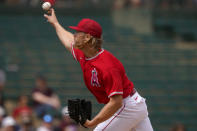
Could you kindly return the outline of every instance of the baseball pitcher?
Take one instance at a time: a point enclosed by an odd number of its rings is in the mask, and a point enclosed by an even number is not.
[[[148,115],[147,107],[144,98],[140,96],[138,92],[135,90],[134,85],[128,78],[126,74],[123,66],[120,61],[116,58],[109,52],[102,48],[102,27],[95,21],[91,19],[83,19],[79,22],[77,26],[71,26],[68,28],[74,29],[77,33],[73,34],[64,29],[59,23],[57,19],[55,14],[54,9],[51,9],[52,14],[50,15],[45,14],[44,16],[51,25],[55,28],[57,35],[62,43],[72,54],[75,60],[79,62],[81,66],[83,73],[84,81],[86,85],[89,90],[95,97],[99,103],[106,104],[97,115],[92,119],[90,119],[90,115],[91,103],[87,101],[78,99],[68,101],[68,107],[69,113],[71,118],[75,120],[83,126],[88,128],[95,127],[94,131],[153,131]]]

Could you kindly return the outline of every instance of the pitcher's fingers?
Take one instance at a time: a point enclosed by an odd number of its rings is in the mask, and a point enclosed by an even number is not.
[[[50,17],[46,14],[44,14],[44,17],[48,19]]]
[[[55,12],[53,8],[51,8],[52,14],[53,16],[55,13]]]

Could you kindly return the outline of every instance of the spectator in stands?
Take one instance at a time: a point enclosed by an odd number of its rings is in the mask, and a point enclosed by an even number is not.
[[[8,116],[4,118],[2,122],[2,131],[16,131],[16,127],[15,129],[16,124],[15,120],[10,116]]]
[[[3,90],[5,86],[6,80],[6,76],[5,72],[1,69],[0,70],[0,106],[4,106],[4,95]]]
[[[63,118],[61,123],[60,124],[61,131],[78,131],[78,127],[79,129],[78,125],[79,124],[77,124],[70,118],[68,114],[68,110],[67,106],[63,108],[62,111],[62,116]]]
[[[33,125],[32,117],[30,115],[24,114],[22,116],[21,114],[20,120],[18,124],[19,124],[18,127],[19,131],[35,131],[35,129]]]
[[[18,106],[14,109],[13,113],[13,117],[16,119],[20,119],[20,116],[26,115],[30,115],[31,117],[32,113],[32,109],[28,106],[28,102],[29,100],[27,96],[26,95],[22,95],[21,97],[20,95],[18,102]]]
[[[43,121],[40,127],[38,127],[37,131],[53,131],[53,117],[51,115],[47,114],[43,116]]]
[[[35,128],[34,128],[32,119],[28,116],[22,116],[21,119],[20,123],[17,124],[19,124],[18,127],[19,131],[35,131]]]
[[[16,108],[15,108],[13,112],[13,116],[18,123],[19,125],[19,129],[22,131],[32,131],[35,129],[32,126],[32,109],[28,106],[28,102],[29,100],[27,96],[25,95],[23,95],[19,97],[18,104]]]
[[[47,113],[51,111],[56,111],[53,109],[59,109],[60,107],[60,102],[58,96],[54,93],[52,89],[47,86],[47,82],[45,78],[46,77],[40,76],[39,75],[36,79],[36,87],[33,89],[32,96],[34,104],[34,106],[36,113],[38,117],[41,117]]]
[[[2,123],[5,113],[5,112],[4,108],[0,106],[0,131],[2,130]]]
[[[186,131],[186,129],[184,125],[182,124],[177,124],[170,130],[173,131]]]

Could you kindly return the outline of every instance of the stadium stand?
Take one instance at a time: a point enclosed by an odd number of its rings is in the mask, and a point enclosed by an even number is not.
[[[153,24],[154,28],[157,33],[165,32],[166,35],[173,37],[179,37],[183,40],[188,41],[196,41],[197,39],[197,32],[196,30],[197,26],[196,24],[197,20],[195,14],[194,15],[195,10],[186,10],[182,9],[184,10],[177,10],[173,11],[169,10],[154,10],[153,13]]]
[[[197,127],[197,111],[196,113],[197,105],[197,68],[196,70],[197,62],[197,53],[196,49],[181,49],[177,48],[177,41],[169,38],[159,38],[153,34],[140,34],[132,30],[114,26],[111,18],[107,16],[98,16],[93,18],[99,21],[103,27],[104,31],[104,48],[110,51],[123,62],[129,77],[134,82],[135,86],[142,96],[144,96],[147,100],[150,118],[156,131],[167,131],[175,123],[181,122],[185,124],[189,131],[196,131]],[[7,99],[14,99],[18,96],[23,93],[29,94],[34,85],[34,78],[37,73],[43,73],[48,79],[49,84],[57,93],[61,99],[62,105],[66,105],[67,98],[86,98],[93,101],[94,105],[94,115],[102,106],[98,105],[93,97],[85,87],[82,77],[82,73],[79,65],[73,60],[71,56],[60,43],[54,31],[41,15],[30,16],[22,15],[1,15],[0,20],[0,34],[0,54],[5,61],[5,64],[1,63],[3,67],[5,67],[7,75],[7,82],[5,90]],[[76,25],[76,22],[81,19],[81,16],[59,16],[60,23],[61,22],[65,28],[69,25]]]

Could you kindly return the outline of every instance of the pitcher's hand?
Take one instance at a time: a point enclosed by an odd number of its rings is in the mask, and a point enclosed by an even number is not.
[[[54,25],[53,26],[57,23],[58,23],[58,21],[56,17],[54,9],[52,9],[54,8],[50,9],[51,13],[51,15],[44,14],[44,16],[50,24]]]
[[[94,126],[91,120],[86,120],[86,122],[84,124],[85,127],[90,128],[94,127],[95,125]]]

